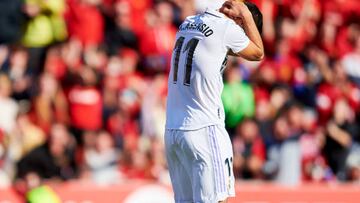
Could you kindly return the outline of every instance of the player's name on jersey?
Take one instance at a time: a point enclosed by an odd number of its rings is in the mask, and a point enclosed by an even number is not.
[[[204,34],[205,37],[207,37],[211,36],[214,32],[209,26],[204,23],[185,23],[187,24],[182,24],[179,28],[180,31],[189,30],[196,30]]]

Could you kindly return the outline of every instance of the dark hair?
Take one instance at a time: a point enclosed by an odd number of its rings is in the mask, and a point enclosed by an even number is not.
[[[261,12],[255,4],[247,1],[244,2],[245,4],[248,8],[252,14],[254,20],[258,30],[260,34],[262,34],[263,20],[263,16]]]

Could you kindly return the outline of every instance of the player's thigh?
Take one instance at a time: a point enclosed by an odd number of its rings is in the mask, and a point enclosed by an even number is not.
[[[186,169],[190,167],[184,165],[183,157],[179,157],[181,150],[177,142],[178,138],[182,136],[182,132],[175,130],[166,130],[165,135],[165,143],[166,157],[170,176],[172,184],[176,203],[192,203],[192,195],[193,197],[192,191],[191,182],[189,174],[189,170]]]
[[[229,197],[235,195],[234,184],[234,177],[232,169],[232,161],[233,153],[231,141],[225,129],[220,126],[210,126],[206,128],[206,137],[206,142],[205,140],[197,142],[198,147],[194,147],[195,149],[199,149],[201,159],[197,160],[205,162],[202,164],[196,164],[193,175],[194,179],[200,181],[194,183],[194,198],[195,202],[216,202],[225,200]]]
[[[233,183],[232,166],[232,148],[231,143],[226,131],[223,131],[216,126],[210,126],[196,131],[189,131],[184,138],[184,146],[188,146],[188,151],[193,154],[193,160],[188,160],[192,162],[192,184],[194,197],[194,202],[216,202],[224,200],[228,197],[234,195],[232,183]],[[230,169],[232,173],[228,173]]]

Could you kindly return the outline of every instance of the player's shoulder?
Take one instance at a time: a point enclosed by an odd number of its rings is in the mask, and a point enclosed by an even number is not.
[[[224,15],[224,14],[217,10],[213,9],[208,9],[202,14],[208,17],[209,18],[219,21],[229,23],[236,23],[233,21],[229,18]]]
[[[222,22],[222,24],[226,22],[226,23],[230,23],[234,24],[236,23],[229,18],[228,18],[223,14],[216,10],[211,9],[207,9],[207,10],[201,13],[195,15],[187,16],[184,21],[185,22],[204,21],[221,22]]]
[[[184,23],[189,22],[194,22],[198,17],[199,19],[200,14],[195,15],[188,16],[184,19]]]

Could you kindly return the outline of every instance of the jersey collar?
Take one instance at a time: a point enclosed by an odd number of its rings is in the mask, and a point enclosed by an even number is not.
[[[222,13],[221,13],[217,10],[207,8],[205,12],[203,13],[214,16],[215,17],[222,18],[226,16]]]

